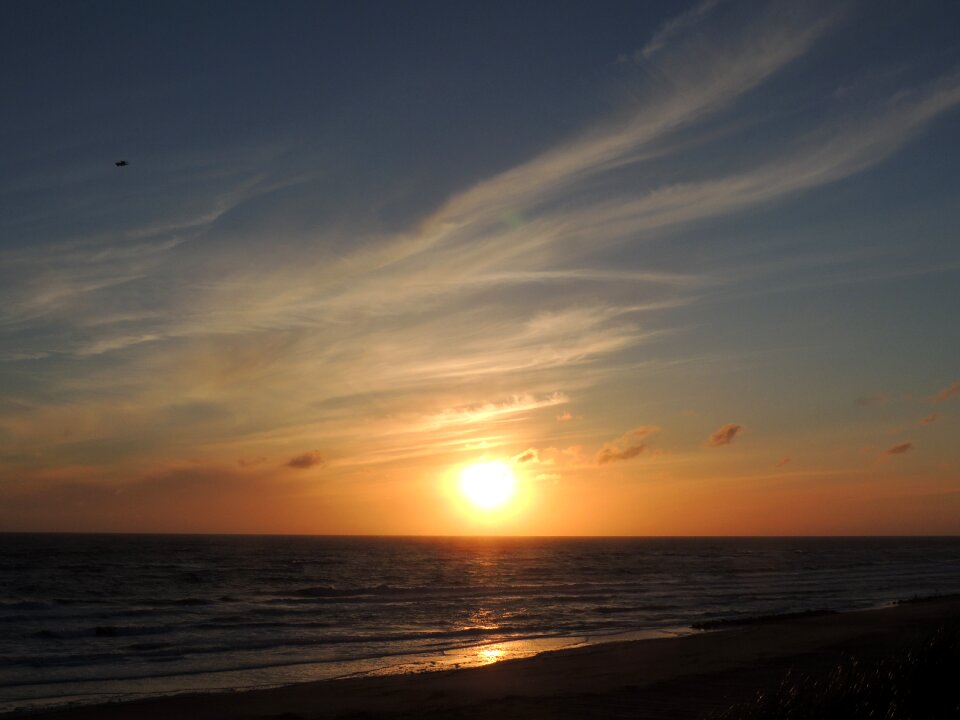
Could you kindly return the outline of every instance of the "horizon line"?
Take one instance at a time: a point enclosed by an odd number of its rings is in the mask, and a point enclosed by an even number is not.
[[[241,532],[180,532],[150,531],[134,532],[130,531],[8,530],[0,530],[0,535],[70,535],[146,537],[248,537],[392,539],[526,539],[530,540],[563,539],[772,539],[960,539],[960,534],[786,534],[782,535],[750,534],[739,535],[733,534],[677,535],[664,534],[658,535],[520,535],[498,534],[389,534],[297,533]]]

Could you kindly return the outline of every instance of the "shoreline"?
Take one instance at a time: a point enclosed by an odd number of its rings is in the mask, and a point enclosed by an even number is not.
[[[886,608],[750,619],[725,628],[676,637],[603,642],[543,652],[531,657],[501,661],[478,667],[397,674],[383,674],[306,682],[278,687],[207,693],[187,693],[128,701],[9,712],[0,718],[33,718],[37,720],[111,720],[135,716],[148,720],[180,715],[198,720],[283,717],[287,719],[355,717],[375,718],[484,717],[617,717],[620,711],[633,718],[696,718],[706,710],[720,710],[734,702],[749,700],[759,690],[776,686],[789,668],[797,672],[828,671],[841,656],[877,657],[918,641],[944,623],[960,622],[960,596],[906,599]]]

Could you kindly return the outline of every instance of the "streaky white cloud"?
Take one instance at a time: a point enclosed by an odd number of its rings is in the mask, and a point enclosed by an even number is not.
[[[305,323],[310,315],[361,312],[394,313],[438,305],[477,286],[584,279],[628,279],[625,275],[599,270],[537,270],[537,264],[560,265],[613,244],[643,241],[697,223],[781,201],[804,191],[843,179],[878,164],[898,150],[930,121],[960,102],[960,83],[957,76],[948,76],[901,96],[879,109],[875,118],[860,118],[811,134],[798,149],[742,171],[715,179],[674,184],[637,194],[623,194],[592,203],[571,203],[535,214],[522,232],[499,227],[493,210],[503,202],[497,192],[511,193],[499,177],[450,202],[450,208],[476,193],[491,201],[488,207],[469,200],[475,216],[425,232],[425,246],[403,239],[387,245],[398,253],[391,258],[378,255],[374,269],[365,250],[339,268],[340,280],[331,279],[329,272],[317,274],[326,291],[315,292],[309,282],[295,283],[296,289],[276,294],[274,281],[262,283],[263,295],[270,295],[246,321],[268,325],[282,318]],[[635,279],[660,284],[706,285],[720,279],[644,270]],[[257,295],[257,286],[238,281],[237,290]],[[522,273],[511,269],[519,263],[531,268]]]
[[[638,52],[637,57],[648,59],[666,47],[671,40],[701,22],[719,5],[722,0],[702,0],[687,10],[665,22],[642,49]]]
[[[802,55],[838,21],[841,12],[817,9],[785,11],[786,5],[773,2],[742,27],[720,29],[699,39],[696,43],[662,57],[658,69],[665,79],[665,90],[645,100],[635,114],[606,128],[596,130],[479,185],[455,198],[436,214],[434,221],[441,229],[439,240],[443,239],[443,230],[451,230],[478,222],[478,213],[488,222],[483,230],[488,230],[510,214],[569,195],[581,182],[621,161],[624,156],[726,106]]]
[[[537,397],[530,395],[515,396],[508,400],[447,409],[421,419],[420,424],[421,428],[429,430],[456,425],[497,422],[520,413],[526,413],[536,409],[553,407],[568,403],[569,399],[564,393],[556,392],[544,397]]]
[[[138,344],[151,342],[161,339],[161,335],[149,334],[138,334],[134,335],[120,335],[112,337],[103,337],[77,349],[76,354],[80,356],[97,355],[122,349]]]

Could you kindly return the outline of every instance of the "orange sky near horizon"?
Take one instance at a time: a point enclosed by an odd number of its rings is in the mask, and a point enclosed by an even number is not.
[[[515,454],[456,451],[383,465],[340,465],[317,456],[312,466],[300,455],[278,466],[275,461],[183,464],[130,484],[119,469],[116,481],[102,482],[102,473],[86,468],[60,468],[57,472],[72,480],[88,472],[97,482],[62,484],[52,494],[45,485],[21,481],[0,511],[5,530],[64,531],[406,535],[903,535],[960,533],[960,497],[951,468],[925,467],[875,447],[852,453],[850,469],[840,470],[755,447],[748,427],[714,447],[710,439],[694,448],[671,448],[664,431],[643,427],[591,452],[582,447],[527,449]],[[470,505],[459,488],[460,472],[472,463],[492,460],[508,464],[516,478],[518,492],[502,507],[486,511]],[[36,486],[46,488],[42,496],[30,491]],[[632,456],[610,461],[611,455]]]

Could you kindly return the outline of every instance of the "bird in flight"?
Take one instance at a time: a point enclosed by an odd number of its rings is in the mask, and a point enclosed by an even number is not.
[[[129,165],[128,161],[124,160],[120,160],[115,162],[115,166],[118,167],[124,167]]]

